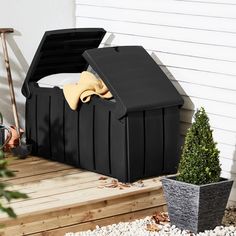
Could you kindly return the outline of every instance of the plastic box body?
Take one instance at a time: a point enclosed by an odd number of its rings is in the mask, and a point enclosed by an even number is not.
[[[46,32],[43,38],[28,72],[22,91],[26,98],[26,132],[27,142],[33,145],[33,155],[39,156],[72,165],[81,168],[117,178],[124,182],[132,182],[139,179],[166,174],[176,173],[179,159],[179,115],[180,107],[184,102],[169,80],[142,47],[127,47],[96,49],[105,34],[104,29],[73,29]],[[115,98],[115,102],[107,100],[94,96],[90,102],[86,104],[81,103],[76,111],[71,110],[64,98],[63,91],[57,87],[51,88],[39,88],[36,82],[44,76],[55,73],[78,72],[85,70],[90,64],[105,82]],[[126,62],[121,70],[120,66],[125,57]],[[138,69],[144,60],[142,71]],[[108,65],[111,60],[113,64],[113,69]],[[166,95],[163,99],[163,90]],[[137,70],[137,74],[132,73]]]

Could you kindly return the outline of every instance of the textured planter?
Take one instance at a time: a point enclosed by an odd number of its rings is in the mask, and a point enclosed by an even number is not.
[[[189,230],[194,233],[200,232],[208,229],[212,229],[221,224],[224,213],[233,182],[232,180],[222,179],[219,182],[210,184],[202,185],[195,185],[179,181],[176,180],[176,176],[172,177],[166,177],[162,179],[163,188],[165,197],[167,202],[169,216],[172,225],[176,225],[178,228],[182,229]]]

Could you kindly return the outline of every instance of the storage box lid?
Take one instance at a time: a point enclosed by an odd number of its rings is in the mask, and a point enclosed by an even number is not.
[[[43,77],[51,74],[62,73],[72,73],[81,72],[87,69],[88,64],[82,56],[82,54],[86,49],[97,48],[102,40],[106,32],[103,28],[76,28],[74,29],[68,29],[48,31],[45,33],[36,52],[27,74],[26,78],[23,85],[22,90],[23,95],[30,98],[29,82],[36,82]]]
[[[116,115],[121,118],[131,111],[138,111],[169,107],[170,106],[179,105],[183,105],[183,99],[165,74],[143,47],[139,46],[122,46],[120,47],[115,47],[86,50],[83,55],[92,67],[104,81],[117,101]]]

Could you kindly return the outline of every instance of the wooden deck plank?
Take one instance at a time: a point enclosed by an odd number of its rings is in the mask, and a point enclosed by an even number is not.
[[[46,179],[51,177],[58,176],[60,176],[60,174],[58,175],[58,172],[66,170],[69,170],[68,174],[69,173],[73,170],[75,171],[76,169],[71,166],[56,162],[46,160],[46,159],[39,158],[33,159],[30,157],[24,160],[20,159],[8,158],[13,161],[9,167],[9,169],[15,172],[16,176],[9,178],[3,181],[14,185],[19,184],[25,184],[29,182],[39,181],[46,178]],[[77,169],[80,173],[82,170]],[[14,166],[14,163],[18,163],[16,164]]]
[[[44,221],[44,223],[46,219],[50,219],[56,217],[65,217],[72,215],[84,214],[82,213],[90,208],[90,212],[86,212],[90,214],[92,209],[93,210],[99,209],[101,208],[103,212],[107,206],[114,206],[119,209],[120,209],[120,205],[123,205],[123,202],[121,202],[119,197],[118,199],[99,201],[95,203],[90,205],[76,206],[73,207],[69,206],[65,206],[65,208],[58,208],[57,210],[44,212],[39,212],[29,215],[30,214],[20,215],[18,218],[13,221],[11,219],[7,218],[6,217],[5,221],[0,221],[2,222],[7,226],[14,226],[20,224],[21,224],[23,220],[25,224],[28,223],[32,222],[36,220],[39,221]],[[124,201],[123,211],[127,204],[134,209],[136,207],[140,207],[140,203],[146,205],[146,207],[149,206],[148,202],[143,200],[145,199],[143,198],[158,201],[159,199],[158,205],[163,205],[165,201],[164,201],[161,190],[158,190],[152,193],[144,193],[121,198]],[[98,213],[102,212],[99,210],[97,210],[97,214]],[[155,205],[155,202],[152,202],[152,205]],[[83,221],[87,219],[87,216],[86,219],[84,217]]]
[[[105,201],[101,201],[97,203],[92,204],[78,207],[72,211],[71,208],[61,210],[61,215],[55,214],[55,210],[52,214],[47,215],[43,214],[41,221],[37,216],[36,221],[32,222],[32,216],[28,217],[28,223],[27,218],[23,219],[23,224],[21,220],[13,226],[6,228],[5,233],[16,236],[24,234],[29,234],[37,232],[43,229],[44,231],[47,230],[65,226],[68,225],[87,222],[103,218],[113,216],[116,211],[116,215],[123,214],[129,212],[134,212],[142,209],[146,209],[152,207],[163,205],[166,204],[160,191],[156,191],[151,194],[149,193],[139,194],[127,197],[120,199],[109,200]]]
[[[26,193],[29,192],[36,192],[31,195],[31,199],[37,198],[40,196],[44,196],[46,197],[61,192],[56,192],[59,190],[64,187],[66,188],[75,187],[74,191],[91,188],[99,188],[98,191],[102,191],[100,189],[110,185],[112,182],[113,178],[109,178],[108,177],[106,181],[99,180],[100,175],[99,177],[98,175],[91,172],[80,172],[82,173],[77,173],[48,180],[42,180],[42,181],[24,185],[15,185],[10,188],[13,190],[20,190]],[[160,187],[160,183],[155,183],[151,180],[146,180],[144,181],[143,182],[144,187]],[[139,186],[137,185],[139,184],[135,183],[131,185],[123,188],[129,190],[129,188],[130,188],[132,192],[134,189],[129,187],[134,186]],[[89,182],[93,182],[94,184],[90,186],[91,185],[86,185],[86,183],[91,183]],[[84,187],[82,187],[83,185],[84,183]],[[54,188],[51,187],[54,186]]]
[[[41,162],[40,164],[36,164],[29,167],[25,166],[22,167],[24,168],[17,168],[18,166],[15,168],[11,168],[12,171],[16,172],[16,176],[9,178],[9,180],[12,180],[25,177],[30,177],[36,175],[47,173],[49,173],[53,171],[57,171],[59,170],[71,168],[70,166],[65,165],[61,163],[53,162]],[[40,169],[39,167],[40,165]],[[26,170],[28,171],[25,171]]]
[[[38,161],[47,160],[39,157],[34,156],[30,156],[24,159],[18,158],[13,156],[13,155],[9,153],[6,155],[6,159],[7,157],[9,167],[12,166],[13,166],[24,163],[24,164],[28,162],[34,162]]]
[[[57,171],[52,170],[52,171],[36,175],[32,176],[28,176],[15,179],[11,180],[6,180],[7,183],[14,185],[27,184],[39,182],[39,181],[52,178],[53,177],[59,176],[60,177],[69,175],[73,173],[77,173],[83,171],[79,169],[75,169],[71,167],[66,167],[60,170],[55,170]]]
[[[13,187],[12,190],[19,190],[23,192],[28,194],[31,200],[35,199],[52,197],[56,195],[65,193],[69,193],[98,186],[100,182],[98,181],[97,176],[84,176],[83,179],[80,175],[80,179],[77,180],[72,182],[70,181],[66,181],[60,182],[61,184],[56,186],[56,188],[52,188],[53,185],[54,187],[54,182],[48,181],[50,182],[48,182],[42,186],[41,187],[39,182],[38,187],[38,189],[36,185],[31,188],[30,187],[18,189]],[[15,208],[17,208],[17,203],[24,207],[24,201],[29,207],[29,203],[30,203],[28,199],[24,199],[24,200],[21,199],[19,200],[12,201],[11,206]],[[87,173],[82,173],[85,174],[89,174]]]
[[[156,190],[161,188],[161,185],[150,181],[151,182],[142,188],[133,186],[134,187],[123,189],[124,190],[116,189],[111,189],[107,188],[101,189],[98,188],[99,185],[98,182],[93,184],[90,188],[86,186],[87,182],[84,186],[85,188],[80,188],[76,191],[66,192],[50,196],[46,196],[41,198],[32,199],[28,199],[27,201],[20,202],[16,202],[10,205],[15,209],[17,214],[24,214],[30,212],[38,211],[39,207],[42,210],[53,208],[57,208],[69,204],[74,204],[79,205],[90,204],[97,201],[97,199],[103,200],[108,199],[120,197],[120,195],[125,196],[136,193],[136,194],[144,192]]]
[[[47,191],[48,189],[52,190],[52,185],[56,183],[56,188],[68,186],[77,184],[87,182],[90,180],[97,179],[97,175],[96,177],[92,172],[87,172],[79,171],[79,170],[74,173],[70,170],[70,172],[66,174],[61,176],[57,176],[49,179],[43,179],[39,181],[28,182],[28,183],[16,185],[12,185],[11,188],[13,190],[18,190],[25,191],[27,192],[28,190],[41,192],[43,191]]]
[[[122,189],[103,187],[111,182],[113,178],[109,177],[105,180],[100,179],[101,175],[99,174],[78,169],[59,163],[33,157],[25,160],[14,160],[20,162],[14,165],[13,159],[11,167],[19,171],[15,178],[7,179],[6,182],[14,184],[11,189],[22,191],[29,194],[30,198],[23,200],[16,200],[10,204],[15,210],[19,217],[14,220],[7,218],[5,214],[0,214],[0,223],[4,224],[5,228],[0,230],[0,236],[17,236],[26,235],[43,236],[47,235],[51,236],[55,235],[59,235],[66,230],[73,229],[78,230],[91,228],[96,224],[105,224],[118,222],[121,219],[136,218],[141,217],[155,209],[162,209],[165,205],[165,200],[163,196],[160,178],[143,180],[144,187],[137,184]]]
[[[105,218],[100,219],[89,222],[82,223],[63,227],[61,227],[57,229],[50,230],[46,232],[42,232],[34,234],[31,234],[31,236],[64,236],[66,233],[71,232],[76,232],[95,229],[97,225],[102,226],[104,226],[119,222],[124,222],[131,221],[133,220],[142,218],[146,216],[150,216],[156,212],[166,211],[167,209],[165,205],[161,206],[160,206],[137,211],[135,212],[127,213]]]

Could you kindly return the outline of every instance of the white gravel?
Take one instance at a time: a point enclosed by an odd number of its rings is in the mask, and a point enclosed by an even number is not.
[[[171,226],[167,223],[163,225],[155,224],[154,220],[150,217],[145,218],[140,220],[136,220],[131,222],[120,222],[119,224],[115,224],[102,227],[97,226],[95,230],[91,231],[91,230],[75,233],[66,233],[65,236],[161,236],[159,235],[166,236],[176,236],[180,235],[191,236],[196,236],[196,235],[187,231],[182,231],[174,226]],[[196,234],[199,236],[236,236],[236,227],[232,225],[227,227],[219,226],[212,230],[206,231],[202,233]],[[154,226],[154,232],[147,230],[147,225],[150,225]]]

